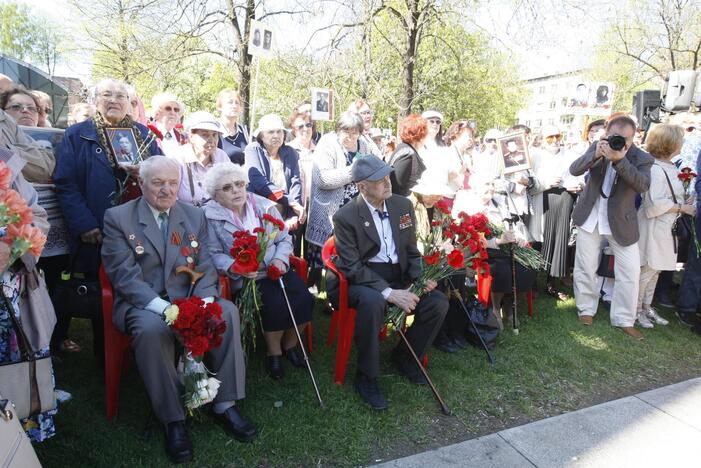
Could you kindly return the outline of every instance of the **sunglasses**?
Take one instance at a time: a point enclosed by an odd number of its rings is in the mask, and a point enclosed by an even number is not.
[[[293,127],[297,130],[301,130],[305,128],[312,128],[313,123],[306,123]]]
[[[428,119],[428,122],[434,124],[439,124],[439,125],[443,122],[439,119]]]
[[[496,142],[496,139],[495,139],[489,138],[491,139],[485,139],[484,142],[487,143],[492,143]]]
[[[175,106],[165,105],[167,106],[163,106],[163,109],[168,112],[174,112],[179,114],[181,109],[179,107]]]
[[[22,105],[17,104],[6,107],[5,110],[10,110],[14,112],[22,112],[26,110],[33,114],[37,113],[38,112],[38,108],[34,106],[28,105]]]
[[[241,188],[245,188],[248,184],[244,181],[237,181],[231,184],[226,184],[222,186],[219,190],[220,190],[224,192],[232,192],[234,187],[241,189]]]
[[[558,134],[559,135],[553,135],[545,137],[545,139],[546,143],[551,144],[555,141],[559,142],[562,140],[562,136]]]

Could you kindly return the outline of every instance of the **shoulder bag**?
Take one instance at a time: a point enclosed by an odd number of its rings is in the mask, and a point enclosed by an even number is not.
[[[51,357],[37,358],[19,321],[15,315],[13,306],[0,286],[0,298],[6,306],[12,326],[15,330],[22,361],[13,363],[0,364],[0,394],[14,403],[17,416],[22,419],[53,409],[56,405]]]
[[[6,399],[0,394],[0,466],[4,467],[21,468],[40,468],[41,465],[33,448],[22,426],[11,401]]]
[[[674,252],[678,257],[683,257],[685,260],[688,243],[691,237],[693,218],[690,216],[685,214],[681,214],[675,219],[671,229],[674,245]],[[679,204],[676,197],[670,180],[665,170],[660,165],[660,168],[663,172],[667,181],[674,204]]]

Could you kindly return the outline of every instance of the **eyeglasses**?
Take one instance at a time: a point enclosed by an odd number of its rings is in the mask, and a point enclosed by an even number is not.
[[[360,115],[367,116],[371,116],[373,115],[373,111],[369,110],[365,110],[365,111],[360,112]]]
[[[558,134],[559,135],[552,135],[545,137],[545,140],[547,144],[552,144],[555,139],[558,143],[559,142],[562,140],[562,136]]]
[[[293,127],[297,130],[301,130],[305,128],[312,128],[313,123],[306,123]]]
[[[43,110],[44,113],[49,114],[53,113],[53,109],[49,107],[44,107]]]
[[[696,130],[696,127],[694,126],[690,126],[686,128],[687,133],[688,132],[692,132]]]
[[[432,118],[427,120],[428,122],[434,124],[439,124],[439,125],[443,122],[439,119]]]
[[[123,93],[115,93],[117,94],[110,92],[103,92],[99,94],[99,97],[106,100],[110,100],[113,99],[117,101],[125,101],[128,99],[128,95]]]
[[[219,190],[225,192],[232,192],[234,187],[241,189],[241,188],[245,188],[248,184],[244,181],[237,181],[231,184],[226,184],[222,186]]]
[[[487,143],[492,143],[496,142],[496,139],[488,138],[490,139],[485,139],[484,142]]]
[[[163,106],[163,109],[167,112],[174,112],[179,114],[181,110],[179,107],[175,106],[165,105],[167,106]]]
[[[5,110],[10,110],[14,112],[22,112],[26,110],[33,114],[37,113],[38,112],[38,108],[34,106],[29,105],[25,105],[15,104],[5,108]]]

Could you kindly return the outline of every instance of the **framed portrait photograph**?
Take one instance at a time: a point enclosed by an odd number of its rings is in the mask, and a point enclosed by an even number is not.
[[[531,165],[525,133],[521,132],[505,135],[497,139],[497,143],[502,160],[503,166],[503,175],[530,169]]]
[[[254,56],[262,56],[267,57],[271,56],[274,48],[274,32],[270,27],[256,20],[251,20],[248,45],[248,53]]]
[[[114,127],[106,129],[109,142],[114,155],[118,164],[125,165],[135,164],[139,160],[138,151],[138,146],[132,128],[122,128]]]
[[[63,138],[64,130],[62,129],[43,127],[35,127],[19,126],[20,129],[28,136],[33,139],[38,146],[45,150],[52,151],[55,155],[57,149]]]
[[[330,121],[334,119],[333,104],[333,90],[322,88],[311,88],[311,100],[312,108],[311,119],[317,121]]]

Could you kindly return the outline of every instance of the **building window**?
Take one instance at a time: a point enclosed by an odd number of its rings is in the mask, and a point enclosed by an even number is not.
[[[544,94],[545,92],[545,88],[546,90],[545,86],[540,86],[538,92],[538,94]]]
[[[570,114],[565,114],[567,115],[562,115],[560,118],[560,122],[563,124],[570,124],[572,123],[574,119],[574,115]]]
[[[531,122],[530,120],[526,120],[525,123],[526,126],[529,127],[531,126]]]
[[[536,128],[540,128],[542,125],[542,120],[540,119],[536,119],[535,122],[535,126]]]
[[[549,108],[551,109],[555,109],[556,105],[556,101],[554,100],[553,99],[550,103],[550,104]]]
[[[563,107],[567,107],[568,100],[567,97],[563,97],[561,100],[561,106]]]
[[[551,84],[551,93],[553,93],[554,94],[557,90],[557,84],[553,84],[552,86]]]
[[[553,125],[554,125],[554,118],[549,118],[548,120],[548,124]]]

